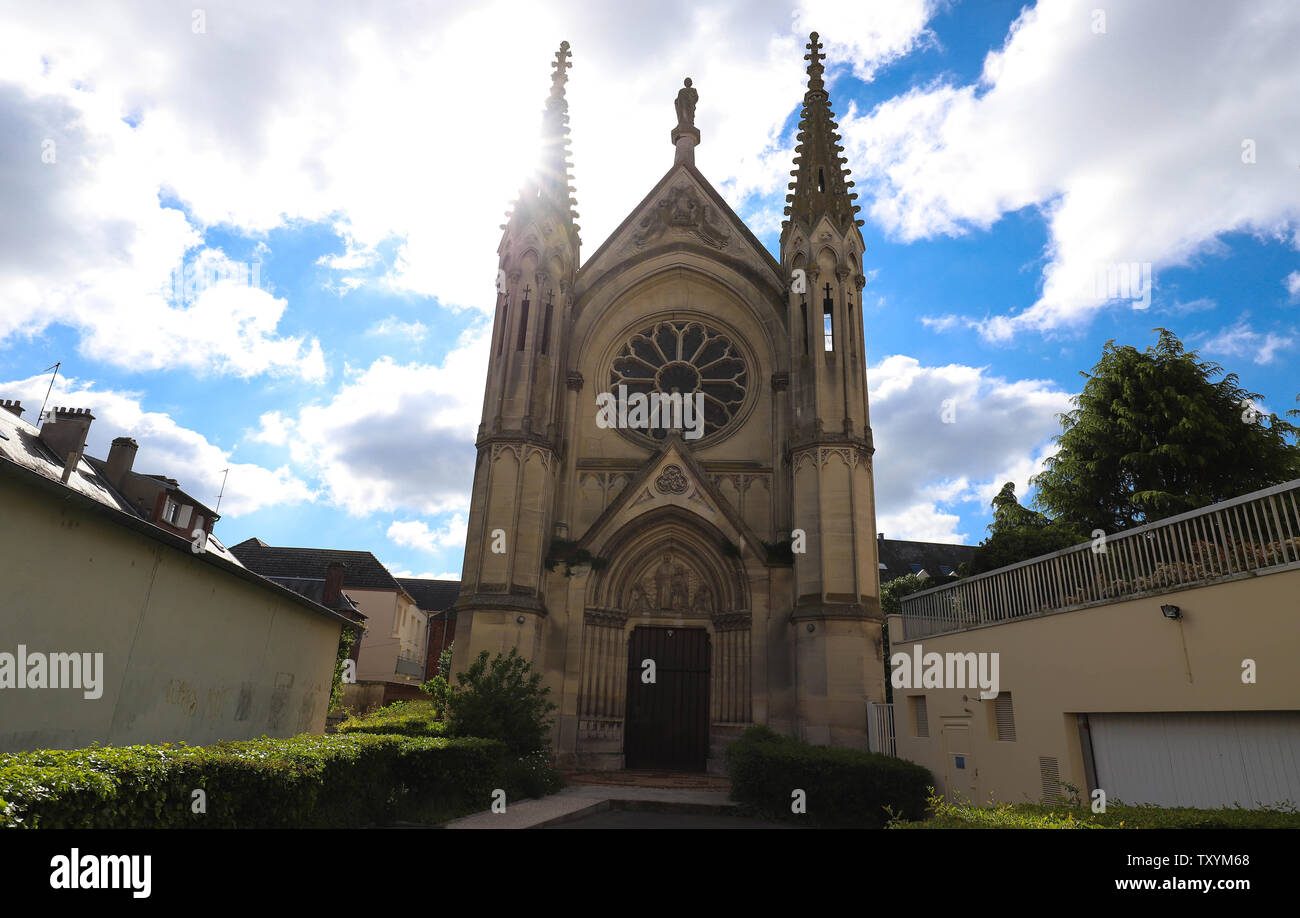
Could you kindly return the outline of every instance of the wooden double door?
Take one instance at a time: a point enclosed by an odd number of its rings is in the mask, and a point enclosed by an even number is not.
[[[625,768],[632,769],[652,768],[704,772],[709,748],[709,714],[710,636],[706,629],[641,626],[634,629],[629,639],[627,697],[624,740]],[[647,661],[653,663],[653,681],[649,681]]]

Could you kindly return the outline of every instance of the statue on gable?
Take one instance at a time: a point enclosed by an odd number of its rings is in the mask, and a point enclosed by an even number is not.
[[[698,93],[692,86],[692,81],[688,76],[684,81],[684,86],[679,92],[676,98],[675,103],[679,127],[694,127],[694,121],[696,105],[698,101]]]

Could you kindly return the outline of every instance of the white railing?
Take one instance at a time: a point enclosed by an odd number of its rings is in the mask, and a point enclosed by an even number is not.
[[[1083,605],[1116,601],[1138,595],[1195,585],[1230,576],[1300,563],[1300,479],[992,571],[903,597],[900,610],[904,620],[904,640]]]
[[[868,702],[868,738],[870,751],[896,757],[893,705]]]

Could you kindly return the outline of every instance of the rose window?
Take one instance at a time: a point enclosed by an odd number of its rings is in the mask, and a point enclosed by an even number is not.
[[[628,395],[658,393],[665,395],[702,396],[703,412],[703,436],[708,436],[727,425],[741,409],[747,393],[748,369],[741,350],[729,337],[696,321],[662,321],[633,335],[618,352],[613,362],[610,375],[611,391],[618,393],[618,386],[626,386]],[[663,440],[669,428],[668,418],[661,418],[659,425],[637,430],[639,434]]]

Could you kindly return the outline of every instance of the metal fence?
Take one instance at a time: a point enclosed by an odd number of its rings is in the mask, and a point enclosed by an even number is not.
[[[993,571],[903,597],[901,601],[905,640],[1082,605],[1115,601],[1140,595],[1210,582],[1221,578],[1300,562],[1300,479],[1279,485]]]

